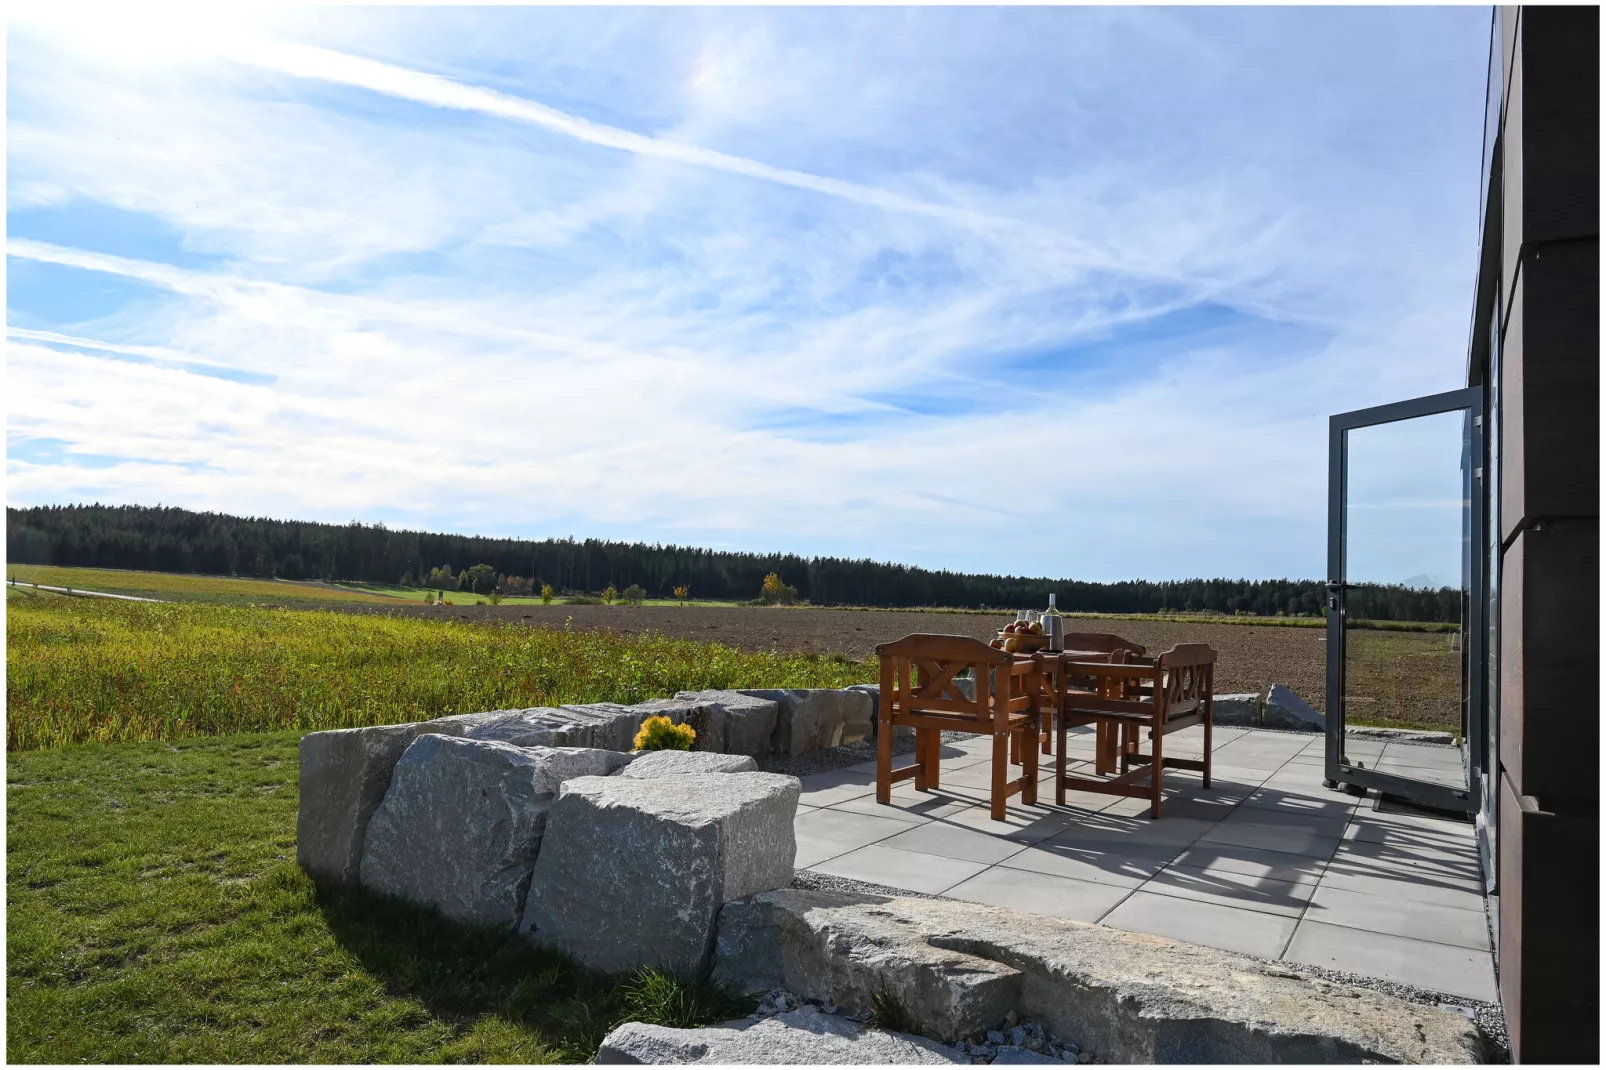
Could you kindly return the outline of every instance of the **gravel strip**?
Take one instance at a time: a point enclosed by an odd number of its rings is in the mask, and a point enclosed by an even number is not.
[[[807,870],[796,872],[790,887],[802,890],[855,893],[874,895],[890,898],[918,898],[943,900],[949,897],[900,889]]]

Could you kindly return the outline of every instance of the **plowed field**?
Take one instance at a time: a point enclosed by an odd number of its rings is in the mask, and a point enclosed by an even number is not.
[[[857,659],[871,654],[875,645],[915,632],[960,634],[989,639],[1013,616],[864,610],[724,607],[534,606],[416,606],[387,611],[441,619],[494,620],[579,628],[605,628],[628,634],[652,631],[672,636],[716,641],[744,649],[845,653]],[[1314,628],[1076,618],[1067,621],[1068,630],[1113,632],[1145,646],[1152,653],[1182,642],[1206,642],[1219,652],[1216,682],[1217,693],[1262,691],[1272,683],[1284,683],[1317,709],[1322,709],[1325,648],[1323,629]],[[342,608],[355,612],[377,611],[355,605]]]

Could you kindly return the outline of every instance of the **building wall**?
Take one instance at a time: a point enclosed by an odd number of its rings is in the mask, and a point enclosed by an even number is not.
[[[1498,22],[1504,90],[1500,134],[1503,174],[1500,278],[1499,499],[1500,564],[1498,738],[1500,987],[1516,1058],[1524,1062],[1598,1062],[1599,1050],[1599,437],[1599,10],[1593,7],[1502,8]]]

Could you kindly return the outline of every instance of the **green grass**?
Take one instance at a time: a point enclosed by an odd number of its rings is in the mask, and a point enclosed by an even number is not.
[[[167,740],[249,731],[312,730],[421,720],[456,713],[591,701],[634,702],[692,689],[748,687],[839,687],[875,679],[874,666],[844,656],[742,651],[716,644],[648,635],[392,616],[185,604],[149,604],[45,595],[7,590],[7,750],[15,751],[77,743]]]
[[[350,891],[319,892],[294,863],[297,732],[112,746],[87,745],[7,756],[7,1054],[9,1062],[296,1062],[588,1062],[605,1032],[623,1019],[697,1026],[751,1009],[723,989],[683,984],[651,971],[611,980],[508,934],[454,926],[429,913]]]
[[[377,593],[330,584],[188,574],[28,565],[12,565],[7,568],[6,577],[27,583],[147,597],[171,601],[189,601],[222,605],[255,605],[316,606],[342,602],[357,602],[367,604],[396,604],[400,599]]]

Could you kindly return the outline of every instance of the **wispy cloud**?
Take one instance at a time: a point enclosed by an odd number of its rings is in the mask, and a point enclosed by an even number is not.
[[[8,477],[12,503],[98,498],[536,535],[568,533],[885,557],[941,566],[1080,575],[1313,574],[1320,564],[1325,413],[1456,385],[1472,274],[1484,24],[1464,12],[878,11],[352,10],[312,14],[278,33],[208,37],[203,60],[143,64],[131,45],[109,63],[67,31],[12,30],[9,43]],[[1412,61],[1360,75],[1342,61],[1345,40],[1410,42]]]

